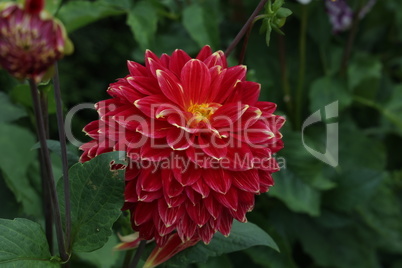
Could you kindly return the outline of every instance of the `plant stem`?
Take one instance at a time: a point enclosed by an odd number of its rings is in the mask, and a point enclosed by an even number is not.
[[[49,203],[50,198],[49,193],[49,189],[47,181],[48,176],[45,168],[43,155],[41,151],[38,151],[38,153],[40,161],[40,172],[42,180],[41,179],[42,199],[42,205],[45,218],[45,233],[49,248],[50,253],[53,254],[53,224],[52,205],[50,201]]]
[[[67,149],[66,140],[63,111],[62,110],[62,99],[61,94],[59,77],[58,66],[57,61],[55,64],[55,73],[53,78],[54,88],[54,94],[56,105],[56,111],[58,128],[61,151],[62,162],[63,174],[64,190],[65,206],[65,244],[69,252],[70,250],[70,246],[71,222],[71,216],[70,193],[70,187],[68,169]]]
[[[146,240],[142,240],[139,245],[137,249],[134,257],[132,262],[131,263],[130,268],[136,268],[138,264],[142,254],[145,248],[146,242]]]
[[[302,112],[303,94],[306,66],[306,44],[307,24],[308,12],[307,5],[302,5],[301,10],[302,11],[301,16],[300,34],[299,45],[299,65],[298,84],[296,93],[295,114],[295,124],[297,130],[301,127]]]
[[[292,110],[292,101],[291,97],[290,84],[288,78],[286,59],[286,47],[285,38],[283,35],[279,35],[278,40],[278,48],[279,54],[278,52],[280,64],[282,85],[284,96],[284,101],[287,107],[288,112],[287,114],[291,115],[293,111]]]
[[[255,16],[252,22],[249,26],[248,28],[245,36],[244,39],[241,51],[239,55],[239,59],[238,64],[243,64],[247,47],[250,35],[252,30],[255,23],[258,19],[263,18],[264,15],[258,15],[260,16]]]
[[[346,75],[347,70],[347,66],[350,58],[358,28],[359,22],[359,18],[360,8],[353,16],[351,31],[349,33],[348,39],[344,49],[342,60],[340,68],[340,72],[342,76]]]
[[[256,8],[242,28],[235,38],[229,46],[225,52],[225,56],[228,57],[249,29],[250,25],[253,23],[254,19],[259,13],[261,11],[268,0],[261,0]]]
[[[55,222],[57,239],[60,256],[62,261],[66,262],[69,258],[69,257],[65,250],[61,218],[58,200],[52,169],[49,151],[47,147],[46,140],[46,132],[44,122],[42,116],[42,110],[41,108],[38,90],[35,82],[31,78],[29,81],[33,103],[35,116],[36,120],[36,126],[39,140],[41,148],[40,149],[43,156],[45,169],[48,176],[46,177],[50,195],[50,200],[46,201],[51,202],[53,210],[54,222]]]
[[[45,232],[47,240],[51,254],[53,254],[53,222],[52,207],[52,203],[48,201],[50,200],[48,183],[46,182],[50,179],[45,166],[45,160],[42,152],[40,150],[38,151],[40,163],[40,170],[42,181],[41,179],[43,209],[45,218]],[[44,92],[40,92],[40,105],[42,113],[41,114],[44,124],[46,139],[50,138],[49,137],[48,116],[48,103],[47,94]]]

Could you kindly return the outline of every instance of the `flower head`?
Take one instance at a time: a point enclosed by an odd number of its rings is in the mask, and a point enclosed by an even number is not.
[[[273,155],[283,147],[280,131],[285,119],[272,113],[277,109],[274,103],[258,101],[261,85],[246,80],[246,67],[241,65],[228,68],[225,56],[222,51],[213,53],[209,46],[205,46],[194,60],[182,50],[176,50],[171,56],[163,54],[160,58],[150,51],[145,52],[145,66],[128,60],[129,75],[110,85],[108,92],[113,98],[95,104],[101,118],[87,125],[84,130],[93,140],[80,147],[84,152],[80,161],[86,161],[102,153],[115,150],[126,151],[130,164],[126,171],[125,208],[131,211],[133,229],[139,232],[139,237],[146,240],[155,239],[160,252],[165,252],[164,245],[169,241],[182,241],[182,248],[193,245],[195,240],[209,243],[216,231],[229,236],[233,219],[246,222],[246,213],[254,209],[254,195],[266,192],[273,183],[271,174],[279,170]],[[162,256],[152,255],[158,260]]]
[[[50,67],[66,53],[66,42],[70,45],[63,26],[59,21],[53,18],[50,14],[43,10],[44,0],[27,0],[24,6],[11,2],[2,3],[0,6],[0,66],[19,79],[33,79],[38,83]]]

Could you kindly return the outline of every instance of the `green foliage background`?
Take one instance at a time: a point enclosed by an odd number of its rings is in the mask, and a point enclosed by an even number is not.
[[[348,64],[343,69],[341,62],[351,31],[333,34],[324,7],[324,0],[316,0],[305,6],[290,0],[284,6],[294,11],[282,29],[287,36],[272,35],[269,48],[265,42],[265,35],[258,32],[259,21],[251,34],[245,60],[249,70],[248,79],[262,84],[261,100],[278,103],[278,112],[287,116],[287,123],[283,129],[285,148],[278,156],[283,157],[286,167],[275,175],[276,184],[269,193],[257,197],[255,210],[248,215],[248,219],[269,233],[278,245],[280,253],[268,247],[253,247],[247,250],[211,258],[206,263],[188,264],[193,267],[342,268],[402,268],[402,29],[402,2],[398,0],[377,1],[371,12],[360,21]],[[46,7],[64,22],[75,47],[75,53],[59,62],[64,105],[66,111],[79,103],[94,102],[107,98],[106,91],[108,84],[127,74],[126,59],[143,62],[144,50],[148,48],[157,53],[170,53],[178,47],[193,55],[204,45],[209,43],[216,51],[227,47],[258,3],[254,0],[162,0],[136,1],[124,0],[68,1],[58,10],[60,0],[49,0]],[[1,205],[0,218],[27,217],[42,224],[41,191],[36,151],[31,149],[36,141],[32,124],[33,116],[28,87],[0,71],[0,199]],[[340,116],[331,122],[339,122],[339,165],[334,168],[318,160],[308,153],[302,143],[299,121],[337,99],[339,103]],[[73,267],[121,267],[124,255],[110,250],[118,242],[115,232],[105,247],[92,253],[83,253],[73,256]],[[300,102],[296,105],[296,92],[299,85],[301,20],[302,13],[307,11],[305,81]],[[325,150],[326,127],[325,122],[312,125],[305,130],[307,145],[321,152]],[[79,113],[73,120],[73,132],[81,141],[86,139],[81,132],[82,127],[97,117],[96,112],[87,110]],[[49,91],[50,138],[57,139],[52,90],[50,86],[43,89]],[[61,177],[60,161],[55,151],[53,156],[55,177]],[[121,218],[114,226],[115,231],[128,232]],[[349,4],[356,10],[363,0],[348,0]],[[237,63],[239,49],[228,59],[232,65]],[[289,84],[290,96],[284,93]],[[301,108],[299,115],[295,111],[298,104]],[[77,149],[72,147],[72,153],[77,155]],[[49,255],[45,250],[40,254]]]

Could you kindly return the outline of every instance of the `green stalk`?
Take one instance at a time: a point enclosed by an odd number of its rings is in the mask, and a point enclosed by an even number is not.
[[[295,113],[295,124],[297,130],[301,127],[302,116],[303,92],[305,79],[306,65],[306,45],[307,27],[308,9],[308,5],[302,5],[301,10],[302,11],[301,16],[300,34],[299,45],[299,65],[298,82],[296,94]]]
[[[52,204],[54,220],[56,228],[57,244],[58,242],[59,253],[62,260],[64,262],[68,261],[69,256],[66,252],[65,247],[62,227],[60,210],[59,205],[58,198],[56,190],[55,182],[52,170],[52,166],[49,152],[46,141],[46,130],[43,118],[42,117],[42,108],[41,108],[39,95],[36,83],[32,80],[29,80],[36,122],[36,127],[40,144],[40,148],[44,161],[43,161],[47,177],[46,175],[45,179],[49,189],[50,200],[46,200],[45,202],[49,202]]]

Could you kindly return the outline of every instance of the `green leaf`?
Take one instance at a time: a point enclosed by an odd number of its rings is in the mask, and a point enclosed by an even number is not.
[[[273,240],[267,233],[257,226],[251,223],[241,223],[235,220],[229,237],[225,237],[217,232],[208,246],[201,242],[194,246],[176,255],[170,260],[167,262],[168,266],[184,267],[186,264],[198,262],[204,262],[208,260],[208,258],[218,256],[232,252],[243,250],[255,246],[267,246],[277,250],[279,250],[276,244]]]
[[[304,143],[303,145],[302,134],[298,132],[294,132],[284,129],[283,130],[283,141],[286,146],[279,154],[286,162],[285,166],[294,174],[296,180],[300,180],[318,190],[327,190],[332,188],[336,185],[324,172],[328,166],[308,152],[305,146],[310,146],[313,148],[320,147],[316,150],[325,151],[322,146],[317,146],[317,144],[327,145],[325,139],[321,143],[318,137],[311,138],[304,133]],[[306,132],[309,130],[306,127]],[[323,132],[319,131],[320,135]],[[325,137],[325,130],[323,131]]]
[[[400,199],[402,191],[402,171],[394,173],[394,176],[386,178],[379,188],[372,197],[370,201],[364,206],[359,207],[358,210],[364,221],[374,232],[373,239],[380,248],[388,251],[394,253],[402,254],[402,203]]]
[[[380,60],[369,55],[363,54],[358,54],[351,62],[348,68],[347,72],[348,70],[349,89],[356,91],[359,85],[365,81],[369,81],[372,86],[375,86],[369,91],[372,91],[370,95],[373,97],[376,96],[373,94],[377,91],[378,82],[381,76],[382,65]],[[366,87],[360,90],[366,92],[359,92],[367,96],[369,89]]]
[[[46,0],[45,3],[45,10],[49,12],[51,14],[55,14],[55,13],[59,7],[61,2],[61,0]]]
[[[325,195],[325,199],[326,203],[337,209],[341,211],[350,211],[359,205],[365,203],[375,192],[377,188],[386,175],[385,172],[373,170],[367,168],[363,169],[357,169],[346,171],[339,175],[338,180],[338,187],[330,191]]]
[[[275,178],[275,184],[268,193],[270,195],[276,197],[281,200],[292,210],[296,212],[301,212],[306,213],[312,216],[318,216],[320,212],[321,195],[319,191],[313,188],[302,180],[296,177],[292,172],[286,169],[274,174]]]
[[[60,267],[60,263],[51,260],[49,249],[45,235],[40,225],[27,219],[18,218],[13,220],[0,219],[0,266],[5,268],[12,267],[24,267],[28,268],[33,267]]]
[[[399,85],[394,87],[392,97],[391,95],[389,102],[384,106],[386,107],[379,106],[380,112],[392,122],[399,128],[399,133],[402,133],[402,101],[401,103],[402,95],[402,85]]]
[[[374,170],[384,170],[386,163],[386,152],[383,144],[377,140],[369,137],[352,123],[346,119],[339,122],[340,124],[339,133],[345,133],[345,135],[340,135],[339,154],[340,167],[345,170],[351,170],[359,168],[365,168],[367,167]]]
[[[336,101],[338,101],[340,111],[348,107],[352,102],[352,98],[350,94],[347,90],[347,85],[338,78],[329,77],[328,75],[323,77],[319,78],[312,83],[311,88],[309,92],[310,104],[310,112],[315,112],[318,110],[322,109],[327,105]]]
[[[3,92],[0,92],[0,123],[9,122],[14,121],[22,117],[26,116],[26,114],[25,110],[11,103],[8,96]]]
[[[0,168],[3,173],[4,180],[9,188],[15,195],[17,202],[22,204],[24,212],[30,215],[40,215],[41,207],[41,201],[39,196],[36,191],[32,188],[27,175],[28,169],[31,164],[37,157],[36,152],[32,151],[31,148],[35,141],[34,137],[31,132],[23,128],[17,126],[6,124],[0,124],[0,146],[1,150],[0,159]]]
[[[359,227],[355,228],[351,227],[346,228],[328,229],[324,228],[311,219],[298,218],[297,224],[294,224],[295,232],[297,234],[305,252],[311,256],[316,264],[320,267],[353,268],[376,268],[380,267],[376,256],[375,247],[372,238],[367,238],[360,232]]]
[[[157,22],[158,20],[157,11],[150,1],[140,1],[134,5],[128,14],[127,21],[127,25],[129,25],[134,36],[136,40],[139,44],[142,50],[144,50],[151,47],[157,30]]]
[[[216,19],[210,11],[208,11],[206,7],[197,3],[193,3],[185,8],[183,12],[183,19],[182,21],[184,26],[194,41],[196,41],[199,47],[202,47],[206,45],[210,45],[214,48],[219,47],[219,40],[217,40],[218,36],[219,36],[217,26]]]
[[[121,251],[116,251],[112,249],[121,242],[116,235],[112,235],[107,242],[103,247],[95,251],[91,252],[78,252],[77,254],[79,258],[88,262],[89,262],[98,268],[107,268],[114,267],[119,260],[123,260],[125,252]]]
[[[49,150],[55,153],[60,157],[61,157],[61,149],[60,142],[56,140],[47,140],[47,146]],[[72,152],[71,150],[67,150],[67,158],[69,166],[71,166],[75,164],[79,161],[79,157],[78,157],[77,153]],[[38,142],[31,148],[34,149],[39,149],[40,147],[40,143]]]
[[[117,164],[126,164],[119,159],[120,152],[112,152],[110,153],[102,154],[91,160],[82,164],[78,163],[71,167],[69,171],[70,179],[71,205],[72,231],[71,238],[74,251],[80,251],[89,252],[100,248],[107,242],[108,238],[112,233],[111,229],[113,224],[119,217],[124,201],[124,170],[110,170],[111,161]],[[62,217],[65,218],[63,182],[61,179],[57,186]]]
[[[71,32],[80,28],[86,25],[106,17],[124,14],[126,12],[122,9],[118,8],[113,5],[101,2],[74,1],[68,1],[60,10],[58,16],[64,24],[66,28],[67,32]]]

